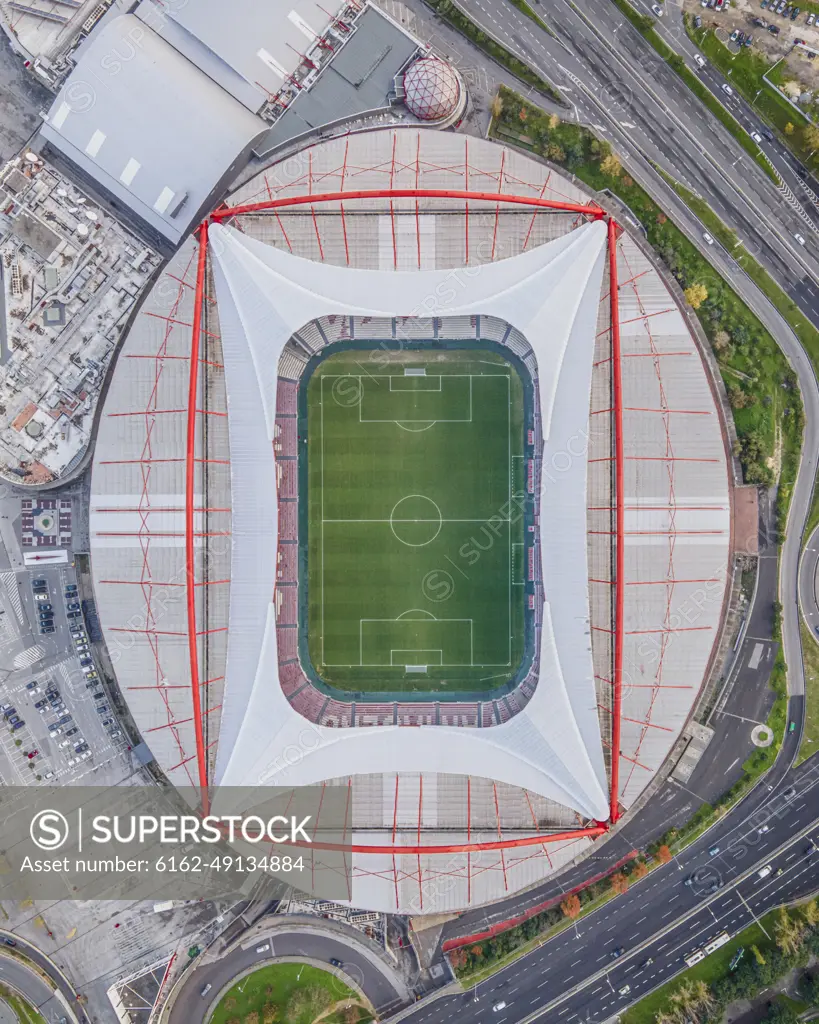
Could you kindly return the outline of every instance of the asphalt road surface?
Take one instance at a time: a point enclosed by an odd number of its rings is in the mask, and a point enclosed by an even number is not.
[[[467,993],[420,1004],[416,1012],[405,1018],[416,1024],[457,1020],[461,1024],[485,1024],[488,1019],[506,1024],[538,1019],[564,1021],[608,1018],[684,968],[683,957],[724,930],[733,936],[774,906],[815,891],[819,885],[819,854],[807,855],[810,837],[819,835],[817,820],[819,765],[816,759],[791,772],[774,791],[764,789],[764,802],[751,814],[733,812],[674,860],[614,900]],[[505,1001],[506,1008],[489,1017],[492,1006]],[[771,872],[761,879],[757,871],[770,864]],[[627,983],[631,990],[623,996],[618,993]]]
[[[343,962],[342,972],[355,981],[378,1010],[382,1013],[401,1003],[400,994],[391,977],[389,969],[374,962],[375,954],[366,955],[360,948],[346,941],[343,935],[320,934],[295,927],[291,932],[277,926],[267,938],[256,937],[247,948],[238,947],[219,960],[196,967],[190,974],[174,1003],[166,1024],[192,1024],[202,1021],[223,987],[243,971],[254,965],[263,966],[270,958],[292,956],[316,960],[329,965],[331,957]],[[270,949],[257,952],[258,947],[269,945]],[[212,986],[203,997],[202,992],[207,985]]]
[[[9,955],[0,955],[0,983],[6,983],[24,995],[41,1013],[49,1024],[59,1024],[72,1018],[66,1006],[72,1007],[71,1013],[83,1024],[90,1024],[87,1014],[76,998],[77,994],[67,979],[51,960],[35,946],[15,935],[14,939],[18,952],[23,954],[52,980],[51,986],[42,977],[23,962]],[[0,937],[11,937],[11,933],[0,930]],[[59,991],[64,999],[64,1004],[55,994],[55,990]]]

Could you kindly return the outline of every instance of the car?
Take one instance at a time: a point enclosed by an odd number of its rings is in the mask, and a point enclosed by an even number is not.
[[[88,749],[88,745],[84,742],[79,742],[81,743],[76,744],[74,748],[75,752],[79,754]]]
[[[27,683],[25,688],[29,691],[35,690],[39,693],[39,687],[37,681],[32,681]]]
[[[614,949],[610,954],[612,959],[616,959],[622,956],[624,952],[624,947],[621,946]]]
[[[113,719],[108,719],[102,720],[102,723],[101,723],[103,727],[107,727],[113,725],[114,723]]]
[[[16,714],[9,717],[8,721],[13,727],[17,725],[21,720]]]
[[[58,749],[62,749],[69,745],[71,741],[68,739],[67,739],[60,741],[58,744]]]
[[[617,991],[620,996],[625,996],[630,995],[631,989],[629,984],[626,984]]]
[[[62,728],[57,726],[49,730],[49,735],[52,739],[62,733]]]
[[[720,845],[715,845],[708,849],[709,856],[717,856],[720,852]]]
[[[761,9],[766,9],[768,5],[769,0],[762,0],[761,5]]]
[[[75,757],[73,758],[69,758],[67,761],[68,767],[72,767],[78,763],[79,759]]]
[[[72,630],[71,635],[76,640],[81,639],[85,639],[85,631],[80,629],[76,630]]]
[[[86,667],[92,665],[92,660],[88,655],[84,655],[80,657],[80,665]]]
[[[104,714],[110,711],[110,707],[106,704],[97,705],[96,710],[98,714]]]
[[[70,619],[74,619],[80,617],[81,612],[77,611],[68,611],[65,616]]]
[[[41,615],[44,613],[53,611],[53,606],[50,602],[46,601],[41,603],[39,607],[39,611]]]
[[[26,724],[24,720],[21,719],[12,724],[12,732],[23,728]]]
[[[333,966],[339,968],[343,967],[343,963],[340,959],[333,957],[329,958],[329,963]]]
[[[782,798],[789,801],[795,797],[796,793],[795,787],[791,786],[784,790],[782,794]]]
[[[4,712],[7,710],[11,709],[12,705],[9,703],[5,703],[1,705],[0,706],[0,712]]]
[[[770,25],[768,28],[768,30],[771,34],[778,35],[780,34],[780,30],[778,26]]]
[[[34,750],[26,753],[26,757],[30,760],[37,756],[40,752],[36,749]]]
[[[5,705],[3,711],[3,716],[7,719],[16,713],[16,708],[11,705]]]
[[[57,723],[59,725],[64,725],[71,721],[72,716],[70,714],[66,714],[59,719]]]
[[[797,6],[795,6],[790,16],[791,20],[795,21],[799,14],[801,9]]]
[[[32,580],[32,587],[36,588],[47,587],[47,580],[39,578]]]
[[[89,652],[89,645],[83,642],[76,645],[75,649],[78,653]]]
[[[771,830],[769,824],[765,824],[757,829],[758,834],[764,834]]]
[[[662,8],[657,4],[652,4],[651,9],[655,16],[661,17],[663,13]]]
[[[713,245],[714,241],[713,237],[707,232],[703,232],[703,237],[705,241],[708,245]]]
[[[256,946],[255,953],[261,953],[266,952],[270,950],[270,946],[268,942],[257,947]]]
[[[814,24],[816,16],[814,12],[810,12],[807,16],[806,23],[808,26],[812,26]]]
[[[212,984],[208,983],[201,989],[200,993],[200,997],[204,997],[210,992],[212,988]]]
[[[503,1000],[493,1005],[492,1010],[494,1012],[499,1012],[504,1009],[505,1009],[507,1005]]]
[[[736,41],[739,35],[740,35],[739,30],[735,29],[730,35],[729,40],[732,41]]]
[[[733,96],[733,91],[731,87],[727,83],[723,83],[721,86],[722,91],[729,96]]]
[[[87,759],[91,757],[91,751],[89,750],[85,750],[84,752],[80,754],[80,759],[83,760]]]
[[[78,588],[76,584],[67,583],[64,588],[66,592],[77,592]]]
[[[71,602],[68,602],[67,605],[68,610],[80,610],[80,604],[75,601]]]
[[[54,777],[54,773],[52,770],[48,770],[50,771],[46,771],[43,775],[43,778],[47,780],[52,778]]]
[[[763,19],[758,17],[753,19],[753,24],[758,27],[764,28],[767,27],[767,22]]]
[[[800,233],[795,233],[794,237],[798,244],[804,247],[806,243],[804,238]],[[794,731],[795,727],[795,723],[792,722],[793,728],[789,728],[789,731]]]
[[[640,969],[644,969],[650,966],[654,963],[654,957],[647,957],[640,965]]]
[[[82,669],[83,673],[85,674],[87,678],[96,678],[96,673],[94,670],[93,666],[83,666]]]
[[[94,700],[104,700],[105,696],[103,692],[102,691],[98,691],[92,695]]]
[[[743,44],[746,48],[751,46],[753,42],[753,35],[749,34],[745,39]]]
[[[115,739],[121,736],[122,734],[121,730],[117,729],[111,731],[110,729],[109,734],[112,739]]]
[[[762,142],[762,138],[760,134],[754,131],[753,130],[750,134],[751,139],[759,144]]]
[[[66,736],[69,737],[76,735],[78,731],[78,726],[77,728],[76,726],[66,730]]]
[[[772,870],[772,865],[768,864],[758,871],[757,874],[759,879],[763,879],[769,876]]]
[[[694,24],[695,28],[701,28],[702,26],[702,17],[698,15],[696,15],[694,19]]]
[[[803,856],[809,857],[810,856],[819,849],[816,844],[815,840],[811,839],[808,846],[803,850]]]
[[[47,591],[45,592],[37,592],[34,596],[36,601],[41,602],[47,602],[49,596]]]
[[[47,702],[45,698],[35,702],[34,707],[37,709],[45,709]]]
[[[706,62],[702,55],[698,53],[694,53],[694,59],[695,63],[701,68],[703,68],[706,66]]]
[[[3,937],[3,943],[7,946],[12,947],[16,947],[17,944],[15,940],[7,937]]]
[[[55,627],[52,625],[48,625],[40,628],[40,635],[47,635],[55,633]]]

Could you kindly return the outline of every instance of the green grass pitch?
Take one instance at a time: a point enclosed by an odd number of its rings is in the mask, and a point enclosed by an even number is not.
[[[525,598],[523,385],[516,369],[493,350],[429,349],[402,352],[342,351],[319,362],[307,385],[308,650],[314,670],[323,681],[339,690],[375,693],[485,691],[508,682],[521,663],[524,650]]]

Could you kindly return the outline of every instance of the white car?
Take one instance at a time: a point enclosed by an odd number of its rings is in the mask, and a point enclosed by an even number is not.
[[[805,239],[801,234],[797,233],[794,236],[796,241],[802,246],[806,244]]]
[[[706,66],[706,62],[702,55],[698,53],[694,53],[694,59],[695,63],[701,68],[703,68]]]
[[[733,91],[727,83],[723,83],[721,86],[722,91],[729,96],[733,96]]]
[[[705,241],[708,245],[714,245],[714,238],[707,232],[703,232],[703,237]]]
[[[50,595],[46,592],[44,593],[36,593],[34,596],[36,601],[48,601]]]
[[[69,767],[73,767],[75,765],[79,762],[79,758],[74,757],[76,758],[72,758],[68,759],[67,763]]]
[[[662,8],[657,4],[652,4],[651,8],[656,17],[661,17],[663,13]]]
[[[49,737],[53,738],[59,735],[63,731],[61,727],[56,727],[56,728],[49,730]]]
[[[57,744],[60,749],[64,748],[69,745],[70,745],[71,741],[70,739],[66,739]]]
[[[270,947],[269,944],[263,944],[256,948],[255,953],[261,953],[269,951]]]
[[[630,993],[631,989],[629,984],[622,986],[618,991],[620,996],[626,996]]]
[[[500,1001],[492,1007],[493,1012],[498,1012],[506,1008],[506,1001]]]
[[[43,778],[46,779],[50,779],[54,777],[54,772],[49,770],[45,774],[44,772]]]
[[[79,756],[80,760],[84,760],[91,757],[91,752],[90,750],[82,752]]]
[[[750,132],[750,136],[756,143],[760,144],[762,143],[762,139],[759,133],[753,131]]]

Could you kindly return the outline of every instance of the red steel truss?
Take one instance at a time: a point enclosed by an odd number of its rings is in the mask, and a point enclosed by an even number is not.
[[[504,836],[498,823],[498,840],[437,845],[424,844],[419,833],[416,845],[396,844],[394,834],[385,845],[351,845],[353,854],[407,855],[462,854],[538,847],[547,858],[546,844],[601,836],[618,818],[620,724],[622,715],[624,571],[623,413],[616,247],[618,227],[613,219],[594,203],[585,205],[507,193],[414,188],[313,193],[283,197],[214,211],[210,219],[218,223],[236,216],[324,202],[345,202],[357,199],[435,198],[494,203],[506,203],[587,216],[594,220],[607,219],[609,260],[612,351],[612,408],[614,425],[615,503],[615,577],[612,736],[610,822],[597,822],[592,825],[553,833],[543,832],[525,836]],[[207,749],[204,736],[196,620],[195,511],[195,466],[204,459],[195,455],[197,416],[206,411],[198,408],[198,384],[204,301],[212,301],[204,294],[207,263],[208,220],[198,227],[199,246],[195,290],[195,304],[191,327],[189,397],[187,418],[185,517],[185,549],[188,637],[192,713],[195,729],[197,773],[203,792],[203,807],[207,814]],[[315,849],[337,848],[335,844],[311,843]]]

